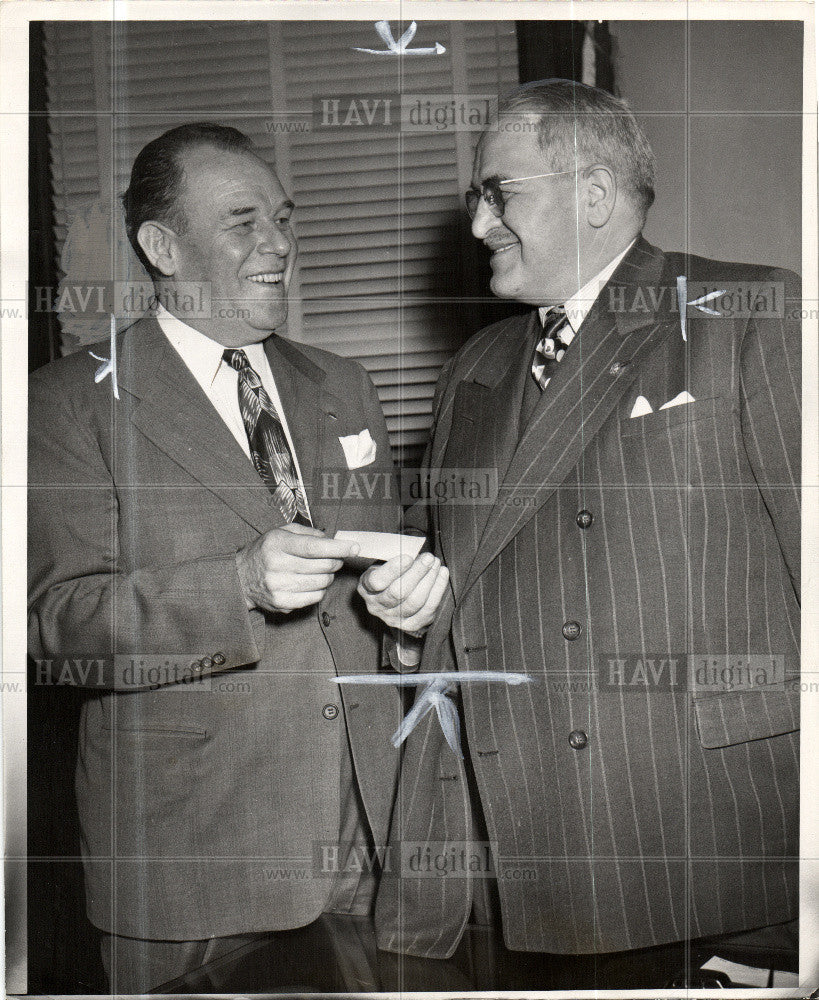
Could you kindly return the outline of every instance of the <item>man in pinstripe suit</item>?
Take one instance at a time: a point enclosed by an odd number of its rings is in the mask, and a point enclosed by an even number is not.
[[[797,913],[799,547],[800,507],[800,327],[787,316],[799,301],[795,275],[785,271],[662,253],[640,235],[653,195],[654,156],[626,104],[598,90],[566,81],[548,81],[523,87],[502,103],[497,127],[481,137],[468,199],[473,233],[491,250],[492,292],[537,308],[482,330],[444,367],[435,397],[435,421],[424,469],[432,479],[497,469],[500,490],[492,502],[415,508],[410,519],[426,527],[451,574],[451,587],[426,638],[421,671],[525,671],[530,684],[459,683],[464,761],[449,747],[433,714],[408,739],[391,837],[396,857],[411,857],[418,846],[443,854],[465,841],[486,839],[492,844],[504,940],[508,949],[574,956],[656,955],[659,945],[706,940],[765,941]],[[415,878],[399,865],[383,880],[376,914],[381,948],[438,958],[452,956],[487,882],[463,877]],[[595,965],[595,985],[616,985],[602,957]],[[678,943],[668,952],[668,970],[686,951]]]

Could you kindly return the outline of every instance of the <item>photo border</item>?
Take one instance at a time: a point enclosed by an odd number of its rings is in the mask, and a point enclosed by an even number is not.
[[[30,21],[209,20],[395,20],[442,21],[470,19],[503,20],[796,20],[804,22],[802,209],[802,246],[803,302],[819,304],[819,263],[817,259],[815,5],[791,0],[726,2],[588,0],[540,2],[529,0],[437,0],[430,2],[347,0],[137,0],[123,4],[93,0],[0,0],[0,107],[3,141],[2,174],[0,181],[0,260],[0,305],[25,307],[28,251],[28,26]],[[27,319],[3,317],[0,341],[0,400],[2,407],[2,623],[3,703],[2,707],[6,909],[6,981],[8,994],[26,992],[26,670],[25,592],[26,444]],[[819,693],[803,694],[801,745],[800,983],[800,989],[697,990],[699,997],[801,997],[819,984]],[[803,321],[803,415],[802,664],[819,664],[819,339],[815,320]],[[403,1000],[431,996],[587,997],[590,991],[401,994]],[[597,997],[672,997],[689,994],[671,990],[599,990]],[[801,673],[819,676],[819,667]],[[398,994],[362,994],[368,998]]]

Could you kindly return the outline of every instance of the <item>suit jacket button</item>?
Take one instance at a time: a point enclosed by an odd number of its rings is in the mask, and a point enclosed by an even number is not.
[[[215,661],[211,658],[206,656],[200,661],[200,665],[202,669],[207,670],[211,669],[213,666]]]
[[[196,673],[197,672],[201,672],[202,668],[201,661],[196,661],[192,662],[190,666],[191,670]]]
[[[582,529],[586,529],[590,527],[593,521],[593,514],[589,511],[585,509],[579,511],[576,517],[576,524]]]
[[[327,627],[329,626],[332,620],[332,616],[326,611],[323,611],[321,617],[321,621],[324,626]]]
[[[568,742],[572,749],[577,750],[583,749],[588,744],[588,738],[586,733],[581,730],[575,730],[569,733]]]
[[[336,719],[339,713],[338,707],[334,704],[328,704],[323,707],[322,712],[323,717],[328,720],[332,720]]]
[[[567,621],[562,628],[562,633],[565,639],[572,641],[580,637],[582,630],[580,623],[573,621]]]
[[[214,664],[218,666],[224,665],[226,661],[226,658],[223,653],[218,652],[213,655],[212,659]]]

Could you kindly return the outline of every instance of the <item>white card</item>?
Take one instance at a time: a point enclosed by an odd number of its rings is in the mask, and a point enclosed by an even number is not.
[[[346,531],[340,530],[335,533],[335,539],[359,543],[360,549],[357,558],[365,558],[386,561],[396,556],[403,555],[408,555],[414,558],[420,551],[425,541],[424,536],[419,536],[380,532],[364,531]]]

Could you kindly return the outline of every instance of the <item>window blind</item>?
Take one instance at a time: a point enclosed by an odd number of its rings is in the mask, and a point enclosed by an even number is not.
[[[125,242],[117,197],[124,190],[134,156],[145,143],[174,125],[193,120],[215,120],[244,130],[275,169],[296,203],[295,226],[302,253],[292,287],[287,336],[360,360],[372,375],[383,405],[397,458],[416,460],[428,434],[435,381],[440,367],[469,333],[469,299],[478,289],[469,270],[471,238],[461,204],[479,131],[403,131],[395,124],[328,128],[316,113],[323,99],[370,101],[398,96],[501,95],[517,83],[517,42],[513,22],[422,22],[410,47],[445,47],[443,55],[390,57],[357,52],[355,47],[385,48],[370,21],[211,22],[50,23],[45,27],[57,262],[63,261],[73,281],[82,267],[121,280],[147,278]],[[64,352],[107,336],[107,319],[76,316],[61,313]],[[396,40],[408,25],[391,23]]]

